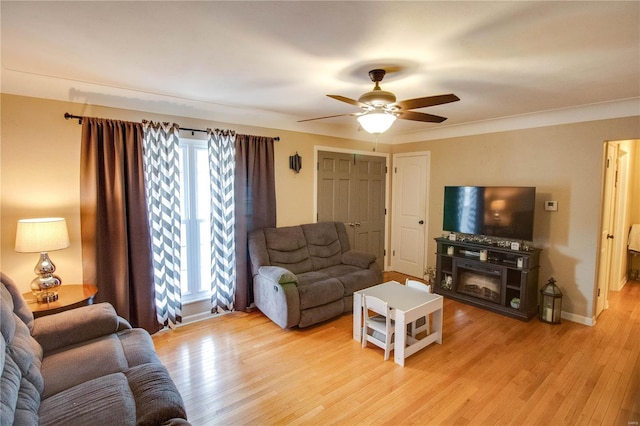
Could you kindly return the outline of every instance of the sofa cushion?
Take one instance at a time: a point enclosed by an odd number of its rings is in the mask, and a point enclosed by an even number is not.
[[[297,275],[297,286],[303,286],[317,282],[325,280],[332,277],[321,271],[309,271],[311,272],[302,273]]]
[[[338,277],[344,288],[345,296],[351,295],[355,292],[381,283],[380,279],[377,273],[369,269],[362,269]]]
[[[186,418],[186,414],[181,397],[165,367],[160,364],[144,364],[131,368],[125,372],[131,390],[134,396],[136,405],[136,418],[137,425],[147,425],[151,426],[163,424],[173,418]]]
[[[331,266],[340,264],[343,250],[334,222],[322,222],[320,223],[301,225],[303,231],[306,238],[309,253],[313,266],[313,270],[319,270]]]
[[[363,269],[367,269],[371,263],[376,262],[376,256],[372,254],[367,253],[353,250],[348,251],[343,253],[342,258],[342,263],[349,265],[355,266]]]
[[[60,348],[64,348],[76,344],[91,340],[95,338],[115,333],[121,325],[115,310],[111,304],[105,302],[92,305],[80,307],[44,317],[35,320],[32,335],[42,346],[46,355]]]
[[[129,367],[120,341],[115,333],[94,340],[66,348],[63,350],[49,355],[44,358],[42,364],[42,374],[44,378],[45,386],[43,398],[46,398],[87,381],[114,373],[123,371]]]
[[[339,280],[335,278],[328,278],[320,281],[310,282],[303,285],[299,284],[298,288],[300,304],[300,309],[303,310],[313,307],[324,305],[331,302],[342,299],[344,291],[343,287]]]
[[[362,270],[362,269],[354,266],[342,264],[337,265],[325,268],[320,271],[321,272],[329,277],[335,278],[339,278],[346,275]]]
[[[304,235],[302,229],[298,226],[274,228],[263,229],[271,266],[280,266],[289,270],[295,274],[312,271],[312,264]]]
[[[52,353],[43,359],[42,372],[46,385],[43,397],[47,397],[85,381],[109,374],[124,371],[133,366],[145,363],[160,363],[150,335],[142,329],[128,329],[73,346],[68,347],[63,350]],[[76,365],[72,371],[60,369],[59,365]]]
[[[78,385],[65,390],[42,401],[39,412],[41,426],[50,425],[54,426],[61,425],[69,426],[102,425],[136,425],[136,404],[126,376],[122,373],[114,373],[78,384]],[[100,355],[95,357],[101,359]]]
[[[333,318],[342,314],[344,310],[344,302],[342,298],[336,301],[320,306],[318,306],[300,311],[300,320],[298,326],[302,328],[322,322]]]

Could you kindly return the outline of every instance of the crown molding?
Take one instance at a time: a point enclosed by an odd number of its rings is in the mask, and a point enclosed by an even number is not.
[[[487,120],[440,127],[403,135],[397,135],[391,143],[398,144],[475,135],[543,127],[558,125],[627,117],[640,116],[640,97],[552,110]]]
[[[192,99],[160,93],[148,92],[56,77],[23,72],[2,67],[0,71],[2,93],[31,97],[110,107],[207,120],[222,123],[259,127],[358,140],[370,142],[373,136],[365,132],[358,132],[354,126],[330,124],[319,122],[300,124],[297,117],[270,111],[221,104],[204,100]],[[632,116],[640,116],[640,97],[608,102],[551,110],[468,123],[440,126],[426,130],[402,134],[387,133],[379,136],[377,142],[384,144],[400,144],[516,130]]]

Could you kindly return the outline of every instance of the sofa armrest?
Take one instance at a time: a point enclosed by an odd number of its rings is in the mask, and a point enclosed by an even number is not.
[[[300,304],[298,290],[298,280],[297,276],[285,268],[273,266],[261,266],[254,278],[253,286],[254,288],[254,301],[256,305],[265,315],[282,328],[287,328],[298,325],[300,317]]]
[[[100,303],[69,310],[35,319],[32,335],[42,347],[45,353],[64,347],[87,341],[116,332],[120,329],[130,328],[129,324],[120,320],[113,307],[108,303]]]
[[[342,254],[342,263],[345,264],[362,268],[363,269],[368,269],[370,264],[376,261],[376,256],[372,254],[367,253],[355,250],[350,250]]]
[[[287,284],[292,283],[297,284],[298,280],[297,276],[290,271],[288,269],[276,266],[262,266],[258,268],[258,275],[279,284]]]

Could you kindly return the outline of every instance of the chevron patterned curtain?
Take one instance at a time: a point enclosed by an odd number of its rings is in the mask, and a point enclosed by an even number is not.
[[[232,131],[212,130],[208,129],[208,143],[211,198],[211,239],[212,243],[211,264],[211,291],[212,313],[217,313],[234,310],[236,277],[235,232],[235,209],[234,192],[235,170],[235,142],[236,134]]]
[[[181,228],[179,147],[178,126],[174,124],[145,122],[143,143],[144,151],[144,163],[149,220],[151,232],[157,315],[159,323],[173,327],[182,320],[181,283],[180,279],[181,267]]]

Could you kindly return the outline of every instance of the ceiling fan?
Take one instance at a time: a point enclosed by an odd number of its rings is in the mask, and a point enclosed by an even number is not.
[[[449,103],[460,100],[455,94],[449,94],[410,99],[397,102],[395,94],[381,89],[379,84],[383,79],[386,73],[385,69],[376,69],[369,71],[370,78],[375,84],[373,90],[365,93],[356,100],[338,95],[326,95],[329,97],[359,107],[364,111],[357,113],[341,114],[302,120],[298,122],[303,122],[349,115],[356,116],[363,129],[372,134],[379,134],[389,129],[396,118],[415,121],[441,123],[447,118],[439,116],[410,110]]]

